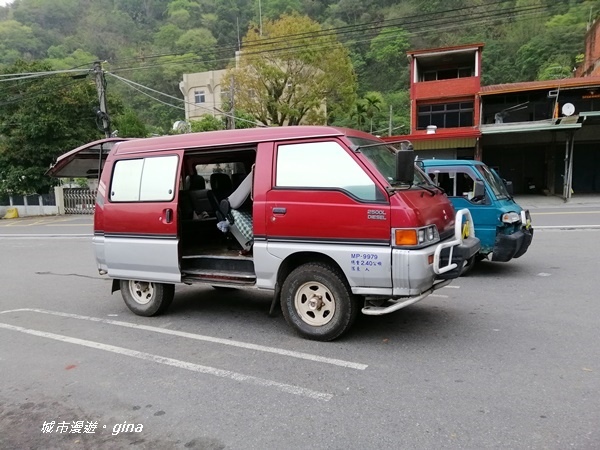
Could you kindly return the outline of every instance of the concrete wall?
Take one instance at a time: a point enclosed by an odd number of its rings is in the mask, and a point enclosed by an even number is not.
[[[596,20],[587,32],[585,38],[585,47],[584,62],[576,69],[575,77],[596,76],[600,75],[600,21]]]
[[[19,206],[0,206],[0,218],[6,214],[8,208],[16,208],[18,211],[19,217],[40,216],[49,215],[58,215],[58,207],[56,206],[23,205]]]

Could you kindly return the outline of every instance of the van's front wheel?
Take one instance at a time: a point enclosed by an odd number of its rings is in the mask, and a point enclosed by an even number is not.
[[[128,308],[137,315],[144,316],[153,316],[165,312],[172,302],[174,295],[174,285],[134,280],[120,280],[120,286],[121,294]]]
[[[349,328],[355,320],[359,307],[357,297],[353,295],[342,274],[336,269],[327,264],[319,263],[309,263],[298,267],[289,274],[282,286],[281,303],[284,316],[286,320],[299,334],[310,339],[328,341],[337,338]]]

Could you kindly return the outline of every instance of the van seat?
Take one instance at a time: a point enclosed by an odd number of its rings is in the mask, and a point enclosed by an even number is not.
[[[253,170],[244,179],[238,188],[229,196],[221,201],[219,206],[220,212],[228,222],[223,221],[228,229],[245,251],[249,251],[252,247],[253,241],[253,235],[252,212],[251,205],[252,199],[251,195],[253,179]]]
[[[208,197],[208,191],[206,188],[205,178],[197,174],[190,177],[190,187],[188,192],[194,211],[199,218],[206,218],[214,215],[214,210]]]

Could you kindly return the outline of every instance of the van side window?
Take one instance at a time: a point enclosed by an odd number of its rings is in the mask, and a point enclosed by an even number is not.
[[[317,188],[336,188],[344,190],[363,201],[383,201],[385,197],[367,174],[338,142],[315,142],[311,143],[280,145],[277,152],[276,187]]]
[[[434,183],[443,188],[449,197],[463,197],[470,201],[473,199],[474,194],[475,178],[473,174],[466,170],[455,167],[451,169],[441,168],[436,168],[430,169],[429,174]]]
[[[174,198],[175,184],[177,176],[178,158],[175,154],[171,156],[155,157],[139,159],[117,161],[114,169],[110,192],[110,201],[117,202],[158,201],[170,201]]]

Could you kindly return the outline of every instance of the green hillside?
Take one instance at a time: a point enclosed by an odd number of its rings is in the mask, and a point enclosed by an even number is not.
[[[43,63],[54,70],[89,69],[95,60],[102,60],[107,71],[121,78],[107,77],[109,95],[116,96],[123,109],[157,131],[167,130],[174,121],[183,118],[178,85],[184,73],[227,68],[247,31],[262,33],[261,23],[293,12],[308,16],[347,48],[357,77],[357,96],[362,99],[362,109],[339,113],[330,119],[336,123],[367,129],[387,128],[391,109],[393,122],[399,130],[406,121],[408,98],[407,90],[408,82],[407,50],[480,42],[485,44],[483,56],[483,83],[490,84],[569,76],[583,50],[586,27],[598,14],[600,0],[370,0],[15,0],[12,4],[0,8],[0,72],[9,73],[20,60]],[[122,80],[132,81],[157,91],[141,93],[139,88]],[[5,78],[0,84],[0,98],[10,82]]]

